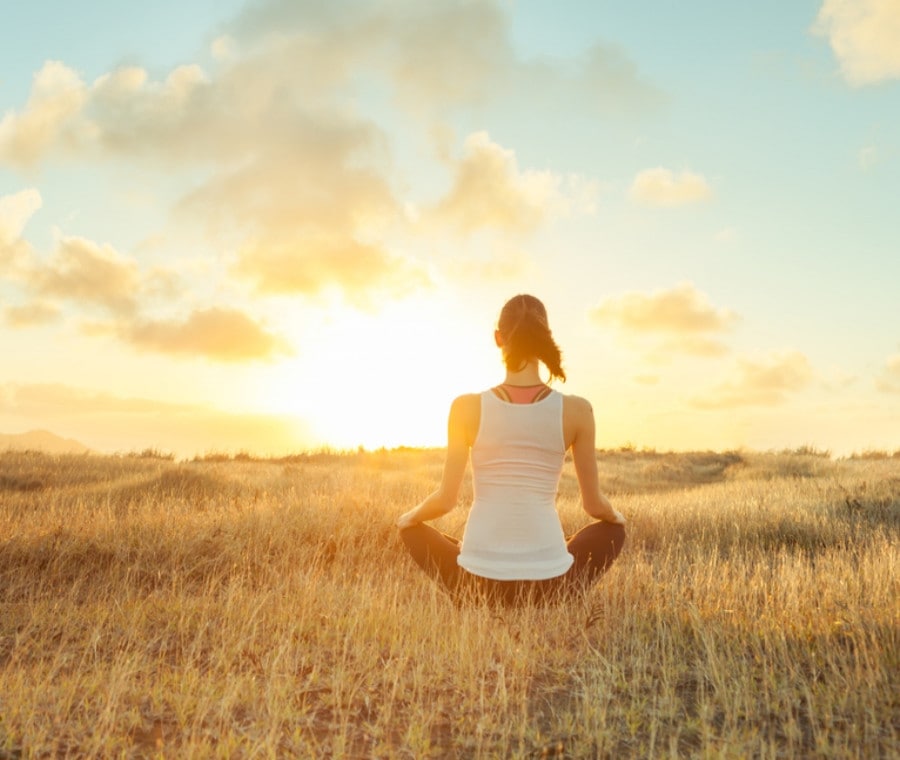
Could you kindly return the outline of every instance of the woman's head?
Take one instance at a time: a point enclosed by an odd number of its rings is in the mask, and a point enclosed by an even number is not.
[[[566,377],[561,365],[561,352],[553,338],[549,326],[546,310],[542,302],[534,296],[522,294],[511,298],[502,308],[498,323],[498,331],[503,351],[504,360],[508,370],[513,371],[521,370],[531,360],[536,359],[542,362],[549,370],[551,379],[557,377],[564,381]]]

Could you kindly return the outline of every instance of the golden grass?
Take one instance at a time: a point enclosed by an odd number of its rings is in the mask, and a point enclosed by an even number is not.
[[[582,604],[497,612],[477,606],[457,608],[402,553],[392,520],[433,488],[441,470],[441,451],[406,451],[308,455],[277,461],[220,458],[181,464],[157,457],[52,457],[33,453],[0,455],[0,758],[17,757],[460,757],[887,757],[900,755],[900,621],[897,542],[900,525],[900,459],[886,457],[837,460],[817,454],[603,452],[599,458],[604,483],[629,521],[629,543],[616,565]],[[567,469],[561,486],[560,511],[568,533],[583,525],[573,473]],[[458,534],[466,517],[462,508],[441,520],[440,527]]]

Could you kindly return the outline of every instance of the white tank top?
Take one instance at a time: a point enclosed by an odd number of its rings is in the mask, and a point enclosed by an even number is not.
[[[457,563],[472,574],[499,580],[539,580],[559,576],[566,572],[574,560],[567,550],[563,531],[556,509],[556,497],[566,449],[563,437],[562,420],[563,396],[554,390],[542,400],[529,404],[516,404],[502,401],[489,390],[481,393],[481,414],[478,432],[471,450],[474,497]]]

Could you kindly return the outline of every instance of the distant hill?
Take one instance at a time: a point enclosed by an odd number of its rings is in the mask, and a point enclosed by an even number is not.
[[[55,454],[83,454],[91,451],[88,447],[73,439],[63,438],[45,430],[37,430],[19,434],[0,434],[0,452],[11,449],[16,450],[37,450]]]

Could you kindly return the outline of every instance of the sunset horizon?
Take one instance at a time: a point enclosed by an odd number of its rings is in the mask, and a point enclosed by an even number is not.
[[[533,293],[545,303],[568,379],[553,388],[589,399],[596,413],[598,447],[668,451],[821,449],[835,455],[900,450],[900,235],[895,208],[900,192],[900,5],[869,0],[826,0],[736,8],[705,2],[677,8],[658,2],[621,8],[576,1],[563,10],[536,2],[346,2],[325,6],[276,0],[228,0],[191,6],[169,0],[143,8],[77,8],[42,0],[12,9],[0,99],[0,436],[45,430],[101,453],[156,450],[183,458],[217,452],[278,456],[305,451],[444,446],[450,401],[502,381],[504,364],[492,338],[501,305],[516,293]]]

